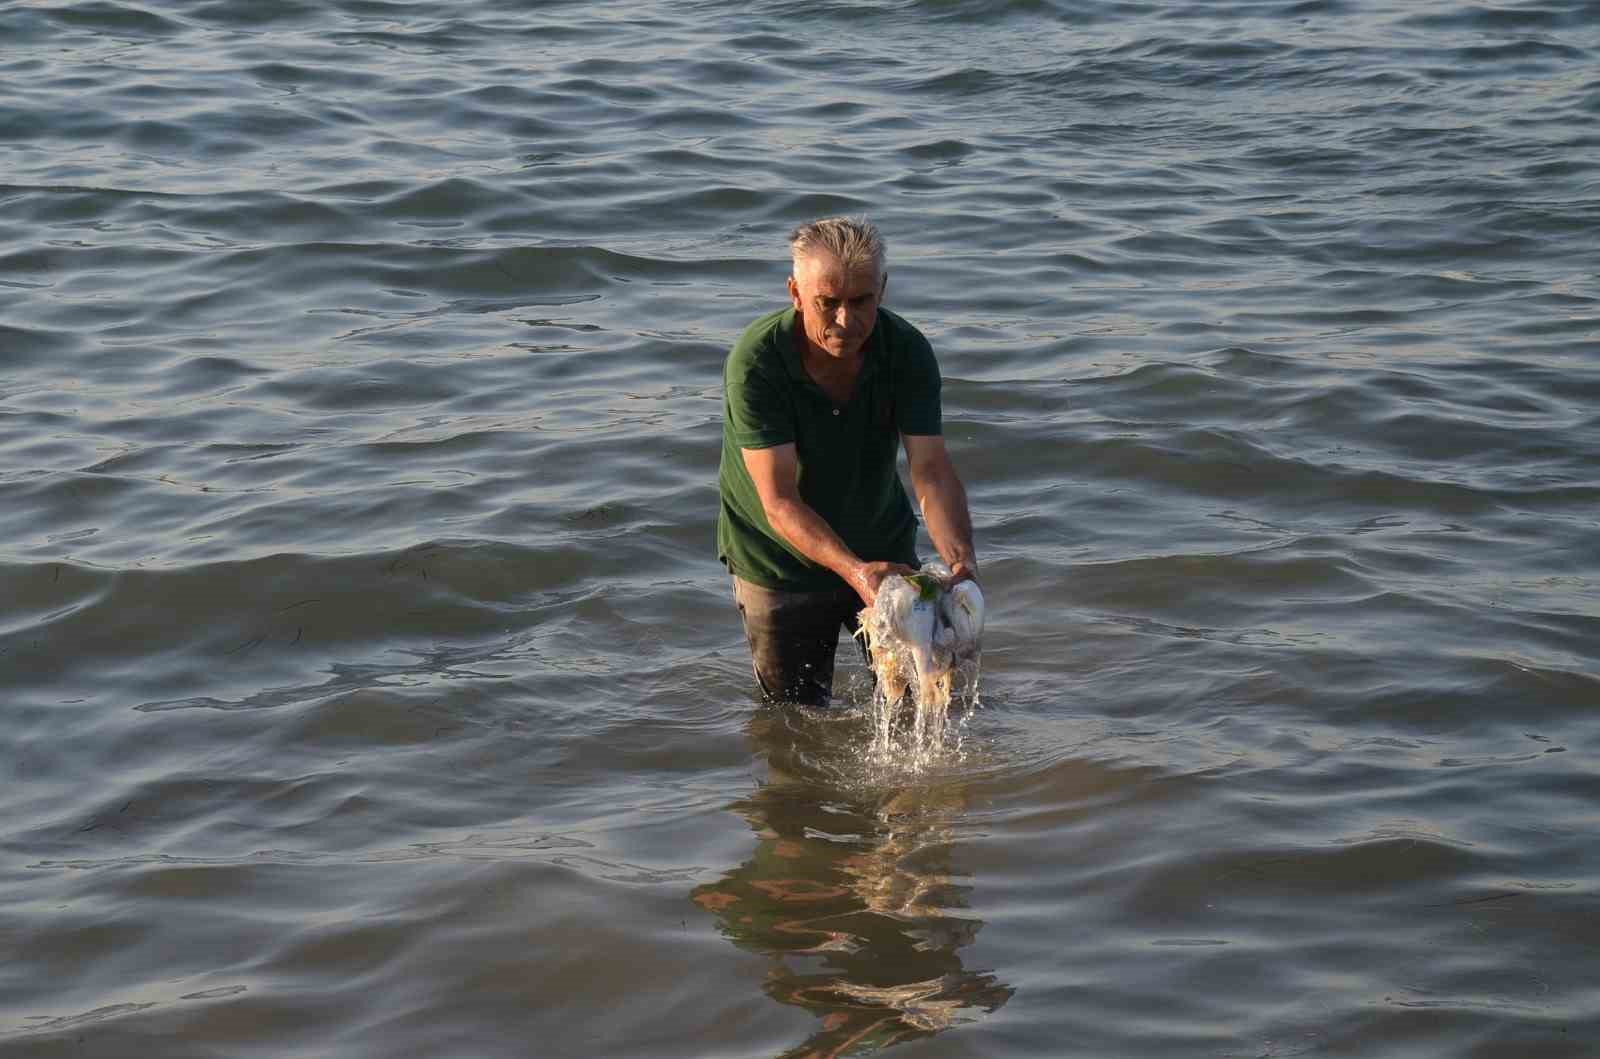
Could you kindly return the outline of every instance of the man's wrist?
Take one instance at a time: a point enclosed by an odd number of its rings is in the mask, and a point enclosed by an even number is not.
[[[871,564],[857,559],[849,568],[845,577],[846,583],[859,591],[871,587]]]

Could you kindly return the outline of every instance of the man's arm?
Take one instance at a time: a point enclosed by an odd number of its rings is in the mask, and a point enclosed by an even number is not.
[[[865,605],[871,606],[883,578],[896,573],[907,574],[916,572],[903,564],[884,562],[864,562],[850,550],[827,522],[800,497],[797,484],[798,464],[795,444],[790,443],[765,448],[740,450],[769,523],[789,544],[807,558],[833,571],[855,590]]]
[[[952,570],[951,584],[968,579],[977,581],[977,567],[971,522],[966,493],[949,456],[942,435],[901,435],[907,454],[913,487],[931,540],[941,557]]]

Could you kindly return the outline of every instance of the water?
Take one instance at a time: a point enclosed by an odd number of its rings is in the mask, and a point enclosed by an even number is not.
[[[0,7],[0,902],[0,1055],[11,1056],[1005,1056],[1585,1057],[1600,1047],[1600,856],[1595,849],[1600,683],[1600,9],[1592,2],[1222,2],[508,3],[61,0]],[[726,581],[712,554],[722,354],[747,320],[782,303],[786,228],[830,212],[869,212],[890,238],[889,304],[925,329],[942,358],[948,440],[971,495],[988,605],[981,708],[964,722],[960,760],[898,780],[863,769],[864,715],[801,716],[759,707]]]

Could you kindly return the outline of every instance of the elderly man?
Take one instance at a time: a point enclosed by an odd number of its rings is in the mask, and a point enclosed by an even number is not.
[[[841,626],[854,630],[859,609],[871,604],[882,581],[891,574],[914,572],[916,517],[895,468],[899,445],[906,449],[912,483],[933,545],[952,570],[952,582],[978,576],[967,499],[941,436],[940,374],[930,343],[911,324],[881,306],[887,278],[883,240],[865,219],[829,218],[801,226],[790,235],[793,269],[787,283],[792,306],[757,319],[735,343],[724,366],[725,406],[720,471],[719,556],[733,576],[735,597],[751,649],[756,677],[769,700],[824,706],[830,701],[836,647]]]

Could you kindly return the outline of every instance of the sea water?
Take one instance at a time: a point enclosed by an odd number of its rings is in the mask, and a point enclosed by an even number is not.
[[[0,4],[0,1023],[3,1057],[676,1057],[797,1055],[1587,1059],[1600,1035],[1600,415],[1600,22],[1593,0],[686,0],[682,1],[56,0]],[[869,214],[889,239],[887,304],[925,332],[940,360],[945,440],[968,493],[987,595],[981,707],[959,715],[959,760],[874,782],[866,717],[764,708],[714,541],[723,356],[749,320],[786,304],[788,228],[833,213]],[[866,673],[842,650],[841,687]]]

